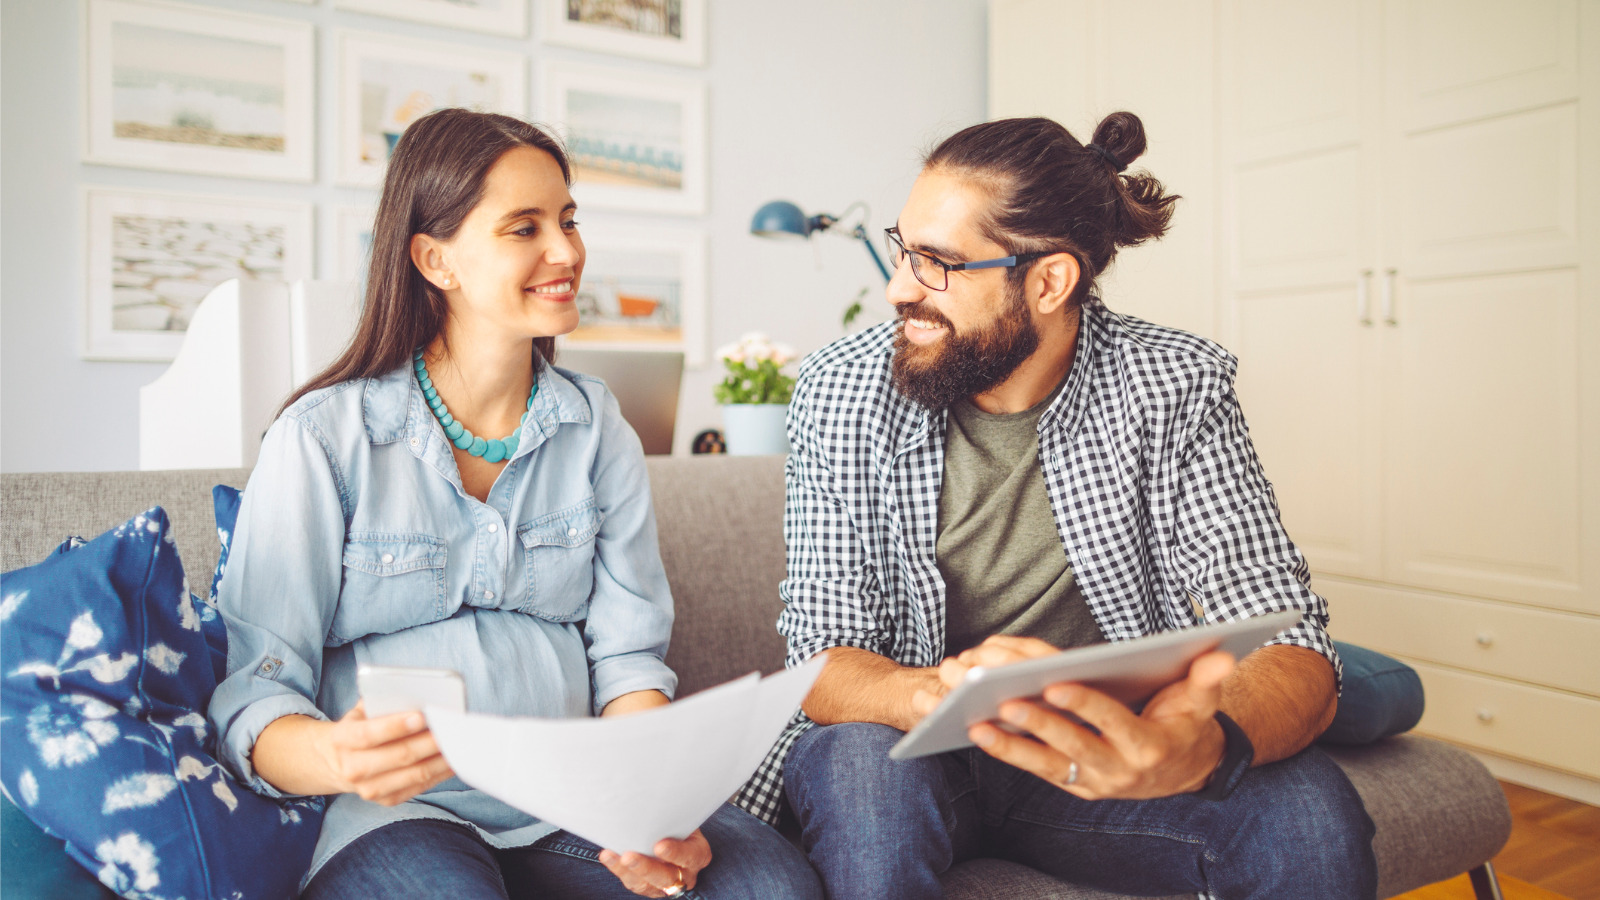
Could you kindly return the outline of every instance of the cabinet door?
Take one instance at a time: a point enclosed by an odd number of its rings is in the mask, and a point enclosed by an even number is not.
[[[1584,595],[1583,495],[1595,488],[1580,464],[1582,334],[1578,192],[1580,164],[1576,10],[1573,0],[1532,0],[1519,4],[1393,0],[1388,4],[1385,171],[1389,199],[1385,256],[1392,270],[1393,316],[1385,316],[1385,577],[1392,581],[1526,603],[1600,612],[1600,598]]]
[[[1364,577],[1381,575],[1375,334],[1369,305],[1372,276],[1365,273],[1377,251],[1374,224],[1380,215],[1375,167],[1380,122],[1361,101],[1362,92],[1376,89],[1376,4],[1331,2],[1285,4],[1268,0],[1236,0],[1224,5],[1220,47],[1222,126],[1224,289],[1231,315],[1231,345],[1240,358],[1239,395],[1267,475],[1273,482],[1286,528],[1317,571]],[[1318,35],[1315,41],[1285,41],[1285,34]]]

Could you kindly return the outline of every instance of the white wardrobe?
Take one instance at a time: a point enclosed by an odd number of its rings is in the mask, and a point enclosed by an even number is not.
[[[1500,776],[1600,804],[1600,0],[992,0],[990,117],[1039,114],[1058,118],[1085,141],[1100,114],[1126,107],[1144,118],[1153,148],[1141,163],[1186,197],[1167,242],[1128,252],[1107,284],[1106,299],[1115,308],[1214,337],[1240,357],[1239,394],[1288,528],[1313,565],[1316,588],[1331,600],[1334,636],[1400,655],[1423,674],[1429,707],[1419,730],[1477,749]]]

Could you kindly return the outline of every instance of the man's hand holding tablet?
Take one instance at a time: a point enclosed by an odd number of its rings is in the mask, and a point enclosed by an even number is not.
[[[945,696],[922,690],[913,702],[924,718],[891,754],[902,759],[975,743],[987,753],[1086,799],[1146,799],[1196,791],[1206,787],[1225,758],[1228,741],[1219,717],[1224,681],[1235,669],[1235,661],[1300,619],[1298,612],[1277,614],[1064,652],[1036,639],[1000,635],[943,662],[938,672]]]

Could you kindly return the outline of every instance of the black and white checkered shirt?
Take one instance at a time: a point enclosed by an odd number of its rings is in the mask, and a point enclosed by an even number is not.
[[[1237,360],[1211,341],[1114,313],[1092,298],[1084,308],[1076,357],[1066,385],[1039,421],[1040,461],[1063,549],[1103,634],[1112,642],[1198,624],[1197,608],[1208,624],[1294,608],[1307,614],[1301,624],[1280,634],[1273,642],[1308,647],[1340,665],[1327,633],[1327,603],[1310,589],[1307,564],[1283,530],[1272,489],[1255,455],[1233,388]],[[945,588],[934,559],[938,506],[944,464],[945,416],[909,401],[894,388],[890,375],[894,325],[887,323],[834,343],[804,360],[790,409],[785,524],[788,576],[779,589],[786,605],[777,626],[788,641],[787,665],[794,666],[833,646],[857,646],[915,668],[939,664],[945,648]],[[796,738],[813,724],[799,713],[734,802],[774,823],[782,801],[782,765]]]

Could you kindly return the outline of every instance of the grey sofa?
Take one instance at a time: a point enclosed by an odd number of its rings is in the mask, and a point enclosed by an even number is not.
[[[663,557],[677,603],[677,621],[668,662],[681,675],[680,697],[756,669],[768,672],[781,668],[785,645],[773,627],[781,606],[776,587],[784,573],[782,460],[778,457],[652,458],[649,462]],[[1328,748],[1361,793],[1376,824],[1380,896],[1388,897],[1471,870],[1480,898],[1499,897],[1488,861],[1508,839],[1511,822],[1505,796],[1488,771],[1465,751],[1422,737],[1401,736],[1360,748]],[[203,592],[218,551],[209,490],[217,483],[245,486],[247,470],[194,470],[165,472],[12,474],[0,475],[0,513],[4,520],[0,570],[37,562],[69,533],[92,537],[153,505],[163,505],[172,519],[192,586]],[[1083,900],[1116,896],[1064,883],[1017,865],[997,860],[974,860],[955,867],[946,878],[948,897],[969,900],[1004,898]]]

